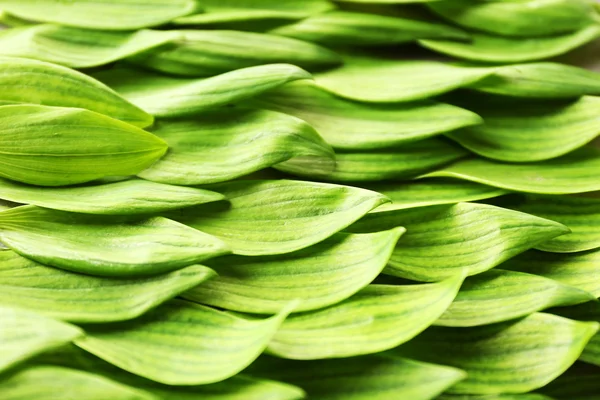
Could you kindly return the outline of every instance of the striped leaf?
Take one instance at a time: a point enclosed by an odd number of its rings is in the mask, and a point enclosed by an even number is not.
[[[129,175],[137,173],[152,164],[166,152],[168,146],[161,139],[132,125],[91,111],[75,108],[50,107],[37,105],[0,105],[0,176],[26,183],[44,186],[57,186],[81,183],[108,176]]]
[[[59,210],[91,214],[123,215],[153,213],[217,201],[224,199],[223,195],[208,190],[149,182],[141,179],[135,179],[111,183],[72,187],[60,187],[42,188],[18,183],[0,178],[0,198],[18,203],[36,205],[42,207]]]
[[[598,330],[599,324],[592,322],[579,322],[548,314],[536,313],[521,319],[466,329],[462,328],[432,327],[411,341],[392,351],[392,353],[424,361],[443,364],[463,369],[468,373],[467,378],[449,389],[450,393],[481,394],[524,393],[542,387],[560,375],[575,362],[589,340]]]
[[[195,185],[213,183],[231,180],[294,158],[311,162],[319,160],[333,168],[334,153],[329,146],[310,125],[294,117],[279,113],[265,110],[236,110],[218,110],[206,113],[197,119],[181,120],[170,122],[161,120],[152,132],[169,144],[169,151],[166,156],[138,175],[145,179],[158,182],[185,185]]]
[[[95,323],[117,321],[134,318],[169,299],[199,284],[216,275],[212,270],[203,266],[191,266],[168,274],[136,279],[95,277],[86,275],[82,275],[44,266],[20,256],[12,251],[0,251],[0,301],[3,305],[29,309],[52,318],[77,322],[91,322]]]
[[[356,150],[385,148],[423,139],[462,127],[478,124],[482,122],[479,116],[466,110],[445,104],[428,101],[403,105],[367,104],[346,100],[329,93],[307,81],[298,81],[280,87],[250,100],[249,105],[269,109],[293,115],[307,122],[317,130],[330,145],[337,149]]]
[[[434,325],[444,326],[465,327],[483,325],[499,322],[526,316],[530,314],[550,307],[570,305],[582,303],[596,299],[593,295],[580,289],[562,284],[554,280],[535,275],[498,269],[493,269],[466,279],[454,301],[442,316],[436,321]]]
[[[456,295],[464,278],[460,275],[441,282],[428,284],[399,286],[389,285],[370,285],[348,299],[324,309],[293,315],[286,319],[268,346],[268,352],[284,358],[307,360],[315,359],[351,357],[379,352],[393,348],[413,338],[427,328],[443,314]]]
[[[181,300],[172,300],[132,321],[110,324],[86,326],[86,336],[75,341],[76,345],[93,354],[125,370],[161,383],[173,385],[196,385],[218,382],[233,376],[249,365],[263,350],[287,314],[286,310],[268,319],[256,320],[249,320],[207,307]],[[167,341],[163,340],[167,337],[172,337]]]
[[[217,256],[229,253],[225,244],[216,238],[162,217],[154,217],[141,220],[124,217],[111,217],[71,213],[50,210],[33,206],[23,206],[0,212],[0,241],[20,254],[41,263],[91,275],[112,276],[137,276],[167,272]]]
[[[121,69],[99,72],[96,77],[110,86],[134,104],[153,115],[160,117],[176,117],[194,115],[200,112],[225,106],[257,95],[286,83],[301,79],[310,79],[311,75],[299,68],[289,64],[270,64],[240,69],[205,79],[183,79],[156,75],[152,73],[131,69]]]
[[[569,318],[585,321],[589,321],[600,322],[600,303],[596,301],[591,302],[572,307],[556,310],[555,310],[559,315],[563,315]],[[600,366],[600,334],[596,334],[589,341],[579,359],[584,362],[598,366]]]
[[[540,389],[540,392],[553,397],[551,399],[562,400],[597,400],[600,392],[600,367],[598,367],[580,362],[576,363],[563,374],[548,385]]]
[[[542,394],[534,393],[528,393],[526,394],[509,394],[487,395],[458,395],[446,394],[438,397],[436,400],[556,400]]]
[[[88,76],[75,71],[48,63],[18,58],[6,57],[0,57],[0,68],[2,72],[0,76],[0,104],[32,103],[50,106],[83,108],[118,119],[139,127],[144,127],[152,124],[153,118],[138,108],[129,103],[109,88]]]
[[[354,232],[371,232],[398,226],[406,227],[407,232],[398,243],[394,252],[384,273],[408,279],[420,281],[438,281],[455,275],[464,269],[471,275],[483,272],[520,253],[533,247],[539,243],[568,232],[567,228],[558,223],[523,213],[488,205],[472,203],[459,203],[455,205],[434,206],[384,212],[370,213],[347,230]]]
[[[186,299],[226,309],[251,313],[275,313],[291,301],[297,299],[301,301],[293,312],[313,310],[333,305],[351,296],[374,280],[385,266],[399,238],[404,232],[404,228],[397,228],[392,230],[367,234],[353,234],[339,233],[323,241],[305,249],[283,255],[255,257],[231,256],[211,260],[207,264],[217,272],[218,276],[188,291],[183,295]]]
[[[194,11],[196,7],[195,0],[146,0],[142,5],[136,0],[79,0],[66,2],[62,0],[0,0],[0,8],[14,15],[25,19],[43,22],[50,22],[65,25],[93,29],[118,30],[132,30],[164,24],[178,17],[186,15]]]
[[[375,192],[351,187],[318,183],[286,180],[260,181],[244,180],[211,185],[210,189],[224,194],[230,202],[229,206],[217,203],[171,213],[171,217],[183,223],[220,238],[230,246],[234,254],[253,256],[283,254],[299,250],[320,242],[348,226],[372,209],[388,201],[385,197]]]

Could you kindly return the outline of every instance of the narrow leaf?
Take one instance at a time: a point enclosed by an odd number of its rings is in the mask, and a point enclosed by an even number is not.
[[[435,400],[554,400],[554,399],[544,395],[536,393],[528,393],[526,394],[509,394],[487,395],[458,395],[444,394]]]
[[[588,364],[577,362],[562,375],[548,385],[540,389],[540,392],[550,396],[554,399],[561,400],[597,400],[600,392],[600,367],[593,366]]]

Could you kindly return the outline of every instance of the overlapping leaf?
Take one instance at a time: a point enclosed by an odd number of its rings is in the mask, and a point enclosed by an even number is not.
[[[207,264],[217,272],[218,276],[203,284],[186,292],[183,296],[187,299],[222,308],[251,313],[275,313],[295,299],[301,300],[294,312],[306,311],[333,305],[349,297],[368,284],[378,275],[385,266],[398,239],[404,232],[404,228],[397,228],[392,230],[367,234],[353,234],[339,233],[323,241],[305,249],[283,255],[256,257],[230,256],[211,260]]]
[[[404,226],[408,231],[398,243],[394,252],[384,273],[404,278],[421,281],[438,281],[455,275],[464,269],[471,275],[485,271],[518,254],[544,241],[568,232],[567,228],[558,223],[526,214],[488,205],[469,203],[459,203],[455,205],[433,206],[373,213],[369,214],[347,229],[353,232],[371,232],[398,226]]]
[[[0,241],[20,254],[42,263],[78,272],[106,276],[134,276],[163,273],[202,261],[209,258],[225,254],[229,252],[225,244],[217,238],[162,217],[135,219],[128,217],[111,217],[71,213],[50,210],[33,206],[23,206],[0,212]]]
[[[227,243],[235,254],[252,256],[282,254],[302,249],[320,242],[348,226],[372,209],[388,201],[385,197],[375,192],[357,188],[338,185],[285,180],[261,181],[245,180],[212,185],[210,189],[224,194],[231,205],[214,203],[172,213],[171,217],[183,223],[215,236]]]
[[[587,364],[577,362],[562,375],[548,385],[540,389],[541,392],[550,396],[554,399],[561,400],[597,400],[600,389],[600,368]]]
[[[218,110],[205,113],[196,119],[173,121],[161,121],[152,132],[169,144],[169,151],[166,156],[138,175],[142,178],[158,182],[188,185],[196,185],[227,181],[271,166],[295,158],[303,159],[312,162],[319,160],[333,169],[333,152],[329,146],[315,131],[311,126],[294,117],[279,113],[265,110]]]
[[[444,394],[435,399],[437,400],[556,400],[542,394],[534,393],[528,393],[526,394],[509,394],[487,395],[460,395]]]
[[[591,321],[600,322],[600,304],[597,300],[592,302],[586,303],[571,307],[563,308],[554,310],[554,312],[562,316],[583,321]],[[581,360],[600,367],[600,335],[596,334],[589,341],[580,357]]]

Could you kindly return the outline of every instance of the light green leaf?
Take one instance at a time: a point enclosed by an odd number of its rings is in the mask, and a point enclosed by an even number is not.
[[[34,25],[0,31],[0,55],[30,58],[54,63],[74,68],[86,68],[104,65],[168,43],[179,37],[178,33],[174,32],[143,30],[132,32],[119,32],[84,29],[54,25]]]
[[[590,146],[586,146],[562,157],[533,164],[508,164],[480,158],[461,160],[440,170],[421,176],[425,177],[449,177],[467,180],[505,189],[529,193],[552,194],[560,194],[579,193],[600,190],[600,181],[596,173],[600,167],[600,149]]]
[[[242,68],[274,63],[289,63],[306,69],[329,67],[341,64],[341,57],[330,50],[309,42],[267,34],[229,30],[181,30],[176,32],[182,36],[171,46],[147,51],[130,58],[135,64],[158,71],[172,74],[188,76],[210,76]]]
[[[437,14],[459,25],[500,35],[523,37],[553,35],[579,30],[597,21],[595,9],[592,2],[588,0],[540,0],[483,2],[475,0],[448,0],[431,2],[428,7]]]
[[[589,321],[600,322],[600,303],[596,301],[591,302],[572,307],[556,310],[554,311],[569,318],[580,320]],[[596,334],[589,341],[579,359],[588,363],[598,366],[600,366],[600,334]]]
[[[571,33],[560,36],[522,38],[512,38],[493,36],[482,33],[471,33],[471,42],[463,42],[443,40],[420,40],[419,43],[426,48],[455,57],[478,61],[496,63],[506,63],[531,61],[549,58],[560,55],[579,47],[599,37],[600,33],[600,25],[595,24]]]
[[[115,400],[161,400],[148,392],[129,387],[97,375],[62,367],[38,365],[16,371],[0,379],[0,395],[3,400],[52,400],[69,398],[73,399],[102,400],[110,399]]]
[[[307,392],[308,398],[316,400],[359,400],[392,399],[431,400],[466,376],[464,372],[455,368],[419,362],[402,358],[395,358],[379,355],[371,355],[351,358],[311,361],[294,361],[262,356],[250,368],[248,372],[258,376],[279,380],[300,386]]]
[[[600,97],[586,96],[573,101],[534,102],[530,100],[520,101],[503,97],[491,97],[488,93],[477,96],[470,95],[457,98],[456,104],[473,111],[484,119],[484,124],[465,128],[446,134],[451,138],[475,153],[496,160],[512,162],[530,162],[546,160],[564,155],[588,143],[600,134],[600,127],[597,122],[597,110],[600,105]]]
[[[313,162],[320,160],[332,169],[334,164],[334,152],[311,126],[297,118],[280,113],[264,110],[235,110],[217,110],[205,113],[195,119],[172,121],[160,121],[152,132],[169,144],[169,152],[161,159],[138,175],[142,178],[158,182],[186,185],[196,185],[220,182],[237,178],[291,159],[307,160]]]
[[[230,246],[234,254],[253,256],[283,254],[302,249],[318,243],[343,229],[357,220],[374,208],[388,201],[385,197],[375,192],[352,187],[319,183],[285,180],[262,181],[244,180],[211,185],[210,189],[224,194],[230,202],[230,206],[217,203],[171,213],[171,218],[220,238]]]
[[[110,324],[86,326],[86,336],[75,341],[76,345],[109,362],[128,371],[161,383],[173,385],[196,385],[218,382],[233,376],[246,367],[260,355],[288,312],[284,311],[268,319],[256,320],[249,320],[207,307],[182,300],[172,300],[132,321]]]
[[[144,127],[153,124],[153,118],[149,115],[125,100],[108,87],[82,73],[45,62],[9,57],[0,57],[0,89],[0,104],[7,104],[31,103],[52,106],[83,108],[118,119],[139,127]]]
[[[18,183],[0,178],[0,198],[18,203],[31,204],[52,209],[82,213],[117,215],[125,215],[160,212],[221,200],[225,199],[223,195],[203,189],[162,184],[136,179],[104,184],[72,187],[59,187],[43,188]]]
[[[35,355],[70,342],[83,333],[80,329],[72,325],[54,320],[22,309],[6,307],[3,304],[0,308],[0,344],[0,372],[20,362]]]
[[[306,360],[328,358],[342,358],[374,353],[393,348],[413,338],[427,328],[442,315],[456,295],[464,278],[460,275],[441,282],[428,284],[399,286],[391,285],[369,285],[348,299],[324,309],[293,315],[286,319],[269,344],[268,352],[284,358]]]
[[[216,238],[162,217],[154,217],[141,220],[128,217],[112,217],[70,213],[45,209],[34,206],[23,206],[0,212],[0,241],[18,253],[41,263],[91,275],[112,276],[135,276],[164,273],[214,257],[225,254],[229,252],[225,244]]]
[[[434,325],[445,326],[465,327],[483,325],[519,318],[550,307],[571,305],[585,302],[596,299],[593,295],[580,289],[562,284],[554,280],[535,275],[497,269],[493,269],[466,279],[453,302],[443,315],[436,321]]]
[[[168,274],[136,279],[96,277],[78,274],[44,266],[20,256],[12,251],[0,251],[0,302],[4,305],[25,308],[53,318],[77,322],[91,322],[95,323],[117,321],[134,318],[169,299],[217,275],[210,269],[203,266],[191,266]]]
[[[286,113],[304,120],[316,129],[335,149],[373,149],[384,148],[422,139],[459,128],[482,123],[481,118],[472,112],[446,104],[428,101],[403,105],[369,104],[354,102],[333,95],[316,86],[312,82],[301,81],[287,84],[250,100],[249,105]]]
[[[455,275],[464,269],[471,275],[483,272],[520,253],[533,247],[539,243],[568,232],[566,227],[556,222],[540,218],[527,214],[488,205],[472,203],[459,203],[455,205],[434,206],[374,213],[370,213],[349,228],[350,232],[371,232],[398,226],[406,227],[407,232],[398,243],[394,252],[384,273],[404,278],[421,281],[438,281]]]
[[[301,301],[293,312],[314,310],[335,304],[351,296],[374,280],[385,266],[399,238],[404,232],[404,228],[397,228],[392,230],[367,234],[353,234],[339,233],[305,249],[283,255],[256,257],[230,256],[215,259],[206,263],[217,272],[218,276],[203,284],[195,287],[183,294],[186,299],[226,309],[251,313],[275,313],[295,298]]]
[[[292,65],[284,64],[270,64],[240,69],[205,79],[185,79],[168,77],[133,69],[117,69],[97,73],[96,77],[110,86],[134,104],[153,115],[161,117],[174,117],[194,115],[209,109],[219,108],[257,95],[289,82],[301,79],[311,79],[311,75],[305,71]]]
[[[457,395],[445,394],[435,399],[437,400],[555,400],[545,395],[534,393],[529,393],[527,394],[509,394],[487,395]]]
[[[34,105],[0,105],[0,176],[26,183],[44,186],[57,186],[81,183],[108,176],[129,175],[139,172],[153,163],[167,151],[167,145],[161,139],[132,125],[88,110]]]
[[[189,14],[197,8],[194,0],[145,0],[143,4],[136,0],[79,0],[75,1],[53,0],[0,0],[0,8],[14,15],[25,19],[44,22],[50,22],[65,25],[93,29],[118,30],[132,30],[165,24],[175,18]]]
[[[574,363],[589,340],[598,330],[599,324],[592,322],[579,322],[548,314],[536,313],[521,319],[490,325],[465,329],[461,328],[431,327],[411,341],[391,351],[395,354],[430,362],[443,364],[463,369],[468,373],[467,378],[449,389],[448,393],[467,394],[476,394],[525,393],[543,386],[555,379]]]
[[[548,385],[540,389],[540,392],[550,396],[554,399],[561,400],[598,400],[600,397],[600,368],[592,365],[577,362],[562,375]]]
[[[302,177],[333,182],[371,182],[392,179],[402,179],[413,178],[427,171],[431,171],[442,166],[467,156],[468,152],[451,142],[436,138],[432,138],[406,144],[400,147],[383,149],[382,150],[337,152],[335,167],[332,171],[331,164],[328,159],[312,160],[293,160],[284,164],[274,165],[276,169]]]

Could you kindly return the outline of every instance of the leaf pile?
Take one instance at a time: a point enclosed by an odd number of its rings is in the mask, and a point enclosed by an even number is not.
[[[0,400],[302,400],[600,400],[600,146],[600,74],[576,65],[572,51],[600,37],[600,8],[593,0],[145,0],[0,0],[0,157]]]

